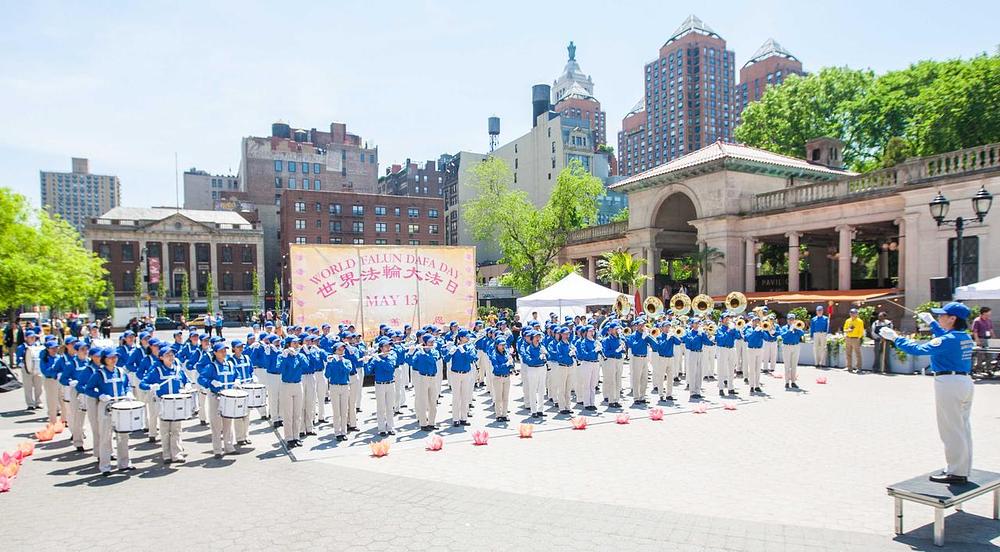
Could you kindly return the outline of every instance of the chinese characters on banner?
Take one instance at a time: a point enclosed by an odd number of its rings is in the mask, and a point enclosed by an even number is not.
[[[474,319],[476,302],[475,247],[431,246],[372,246],[291,244],[290,253],[292,316],[295,324],[317,326],[325,322],[332,325],[353,323],[367,340],[376,335],[380,324],[387,324],[395,328],[410,324],[416,329],[428,324],[445,325],[453,320],[468,327]]]

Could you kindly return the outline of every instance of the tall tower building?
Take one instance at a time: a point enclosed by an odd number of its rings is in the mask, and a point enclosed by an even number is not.
[[[620,157],[634,159],[631,168],[620,162],[619,171],[622,176],[628,176],[659,165],[718,140],[731,141],[735,122],[735,69],[734,52],[728,49],[723,39],[695,15],[690,15],[677,29],[660,49],[657,59],[646,64],[644,71],[644,100],[646,119],[646,141],[631,152],[620,151]],[[634,109],[626,118],[635,117]]]
[[[583,74],[576,60],[576,45],[571,41],[568,46],[568,60],[562,74],[553,82],[552,95],[553,111],[557,112],[566,120],[575,123],[582,128],[590,129],[593,134],[592,146],[595,152],[598,147],[606,143],[606,114],[601,109],[600,102],[593,96],[593,81],[591,77]]]
[[[121,185],[118,177],[111,175],[97,175],[89,173],[89,161],[85,158],[72,158],[72,172],[60,172],[40,171],[40,185],[41,203],[47,212],[60,215],[82,233],[84,225],[89,218],[98,217],[121,204]]]
[[[737,122],[744,108],[751,102],[761,99],[767,87],[781,84],[790,74],[805,75],[801,61],[784,48],[771,37],[753,54],[740,70],[740,82],[737,89],[736,100]]]

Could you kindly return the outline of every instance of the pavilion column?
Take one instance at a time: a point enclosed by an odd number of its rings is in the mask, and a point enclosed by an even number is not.
[[[588,279],[593,282],[597,281],[596,271],[597,273],[597,258],[590,255],[587,260]]]
[[[898,255],[897,270],[897,288],[901,289],[905,289],[905,265],[906,261],[905,254],[906,249],[905,245],[906,241],[906,223],[904,218],[898,218],[893,223],[898,227],[897,250]]]
[[[852,242],[854,233],[853,227],[846,225],[842,225],[835,228],[839,233],[838,260],[838,290],[851,290],[851,285]]]
[[[799,258],[800,252],[799,250],[801,233],[792,231],[785,234],[788,238],[789,242],[788,249],[788,280],[787,289],[791,292],[799,291]]]
[[[191,262],[190,265],[192,267],[189,273],[189,293],[193,301],[196,300],[198,296],[198,274],[195,251],[195,245],[192,241],[189,246],[188,251],[188,257]]]
[[[748,237],[745,241],[745,292],[754,292],[756,279],[756,248],[757,240],[752,237]]]
[[[658,296],[656,285],[656,276],[659,272],[660,256],[660,249],[653,247],[647,248],[647,260],[646,264],[647,268],[647,274],[650,278],[646,283],[646,292],[645,294],[647,297]]]

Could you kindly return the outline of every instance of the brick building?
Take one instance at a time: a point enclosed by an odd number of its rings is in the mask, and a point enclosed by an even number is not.
[[[283,273],[283,289],[288,289],[287,257],[290,243],[305,244],[402,245],[445,245],[445,212],[444,199],[406,196],[295,190],[284,190],[281,199],[280,219],[281,269]]]
[[[567,63],[561,75],[553,82],[552,95],[553,110],[569,121],[576,121],[580,127],[590,129],[593,134],[592,147],[596,151],[599,146],[607,143],[606,138],[606,116],[597,100],[593,94],[594,85],[591,76],[583,74],[575,56],[577,47],[571,41],[567,48],[569,54]]]
[[[407,159],[404,165],[394,164],[386,168],[385,175],[378,179],[377,193],[382,194],[423,197],[429,197],[442,198],[445,167],[451,159],[450,155],[442,154],[437,161],[428,160],[422,166]]]
[[[118,176],[90,174],[89,161],[85,158],[72,158],[72,172],[40,171],[40,193],[42,207],[49,213],[58,215],[82,232],[87,220],[120,205],[121,201],[121,185]]]
[[[127,318],[135,315],[135,274],[139,271],[141,280],[149,282],[141,292],[156,296],[160,285],[167,286],[167,312],[180,312],[179,300],[184,276],[188,277],[192,312],[204,312],[207,306],[204,299],[208,278],[212,279],[218,308],[233,313],[248,312],[252,305],[253,274],[263,274],[263,237],[260,227],[248,221],[236,212],[156,208],[117,207],[89,221],[84,228],[85,247],[95,252],[103,259],[115,291],[116,305]],[[144,308],[139,314],[147,314]]]
[[[736,98],[736,104],[737,122],[744,108],[750,103],[761,99],[767,87],[778,85],[791,74],[805,75],[801,62],[772,38],[764,43],[744,65],[740,71],[740,82],[737,89]]]

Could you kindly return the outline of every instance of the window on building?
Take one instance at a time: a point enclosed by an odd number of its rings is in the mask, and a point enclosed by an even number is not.
[[[439,241],[435,240],[432,240],[428,243],[433,246],[439,245]]]
[[[221,248],[221,255],[223,263],[233,263],[233,255],[232,246],[228,245],[223,245]]]
[[[294,228],[297,230],[304,230],[306,226],[306,221],[303,219],[296,219],[294,223]]]
[[[322,222],[320,219],[316,219],[315,222],[315,228],[318,229],[322,228]]]
[[[123,263],[124,262],[132,262],[135,260],[134,249],[134,245],[131,243],[123,243],[121,253]]]
[[[439,216],[439,211],[436,209],[428,209],[428,213],[427,214],[428,218],[438,218]]]
[[[399,217],[401,212],[400,208],[399,207],[395,207],[393,211],[394,211],[394,216]]]
[[[298,244],[306,244],[307,242],[306,237],[302,236],[297,236],[295,239],[295,243]]]
[[[364,243],[364,239],[362,238],[353,238],[352,243],[356,245],[363,245]]]
[[[363,152],[360,152],[360,162],[364,163],[366,159],[365,158],[365,152],[361,151]]]
[[[319,213],[322,212],[322,204],[319,202],[315,202],[314,206],[315,212]]]
[[[244,272],[242,279],[242,289],[244,290],[251,291],[253,288],[253,272]]]
[[[954,282],[952,286],[965,285],[979,281],[978,271],[979,259],[979,239],[977,236],[963,237],[961,252],[962,257],[960,265],[961,269],[960,282]],[[955,263],[957,238],[949,238],[948,241],[947,261],[948,275],[954,278],[955,272]]]
[[[280,160],[274,160],[274,171],[277,172],[281,172],[282,170],[282,161]]]
[[[122,291],[131,292],[135,290],[134,285],[134,276],[132,271],[126,270],[122,275],[122,280],[121,285],[119,289]]]
[[[332,215],[340,215],[342,211],[342,207],[341,204],[337,204],[335,203],[329,205],[329,214]]]
[[[296,179],[291,177],[288,180],[288,189],[296,189],[297,187]]]
[[[296,201],[298,202],[294,202],[294,211],[298,213],[304,213],[306,210],[305,202],[301,201]]]
[[[352,231],[355,233],[363,233],[364,229],[364,223],[361,221],[354,221],[352,224]]]
[[[342,230],[342,225],[341,221],[330,221],[329,226],[330,233],[331,232],[341,232]]]
[[[222,274],[222,291],[232,291],[234,288],[234,277],[232,273],[227,271]]]
[[[407,243],[414,246],[416,245],[420,245],[420,241],[416,239],[412,239]]]
[[[313,163],[313,173],[316,174],[320,174],[321,172],[321,164],[317,163]]]
[[[387,239],[382,238],[379,238],[375,239],[375,244],[378,245],[387,245],[388,241]]]
[[[111,261],[111,248],[109,244],[102,243],[98,245],[98,256],[102,259],[106,261]]]
[[[416,218],[419,217],[419,209],[414,207],[412,207],[407,209],[408,217],[412,218]]]
[[[419,232],[419,225],[417,224],[408,224],[408,233],[410,234],[414,234]]]
[[[387,210],[385,206],[375,206],[374,211],[375,209],[375,215],[378,216],[385,216]]]
[[[254,262],[253,255],[253,248],[248,245],[243,245],[242,250],[241,261],[244,263],[251,264]]]
[[[294,161],[289,161],[288,160],[287,165],[288,172],[293,173],[297,172],[296,171],[296,162]]]
[[[352,215],[355,216],[363,216],[364,214],[364,206],[362,205],[352,205]]]
[[[399,233],[401,229],[401,224],[399,223],[395,223],[394,226],[394,231],[397,233]]]
[[[201,263],[206,263],[210,262],[211,251],[209,244],[200,243],[195,245],[196,262]]]
[[[385,233],[387,230],[387,224],[383,222],[376,222],[375,225],[375,232],[378,233]]]
[[[429,232],[431,234],[438,234],[439,232],[439,225],[435,224],[432,224],[428,226]]]
[[[314,191],[320,191],[321,189],[321,182],[319,179],[315,179],[317,180],[314,180],[314,185],[313,187]]]
[[[331,237],[329,241],[330,241],[330,244],[342,244],[342,238],[340,237]]]

